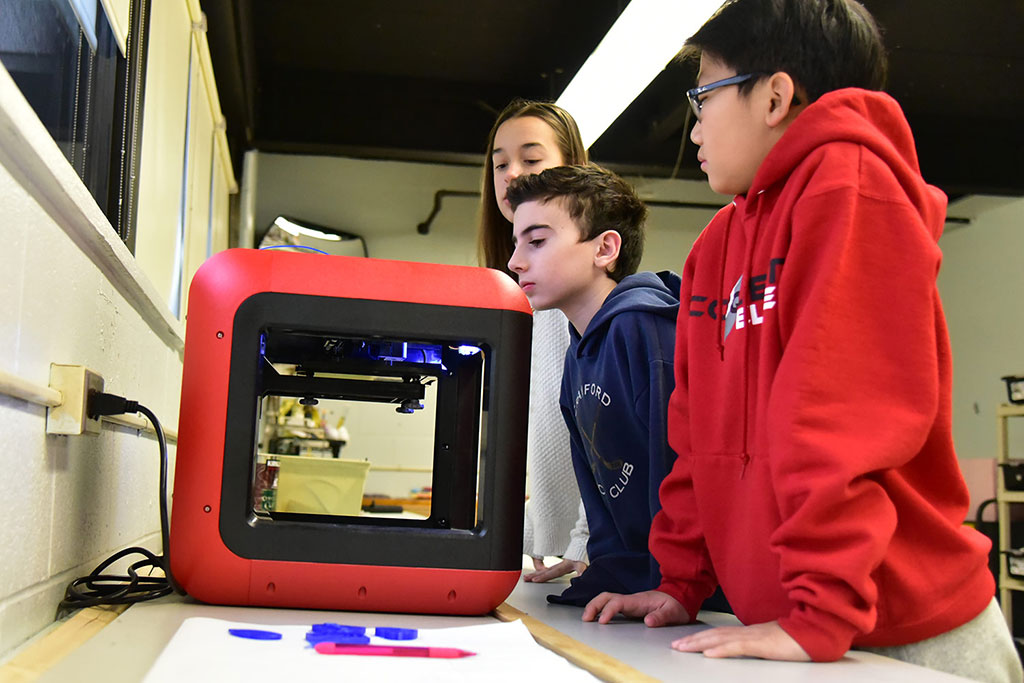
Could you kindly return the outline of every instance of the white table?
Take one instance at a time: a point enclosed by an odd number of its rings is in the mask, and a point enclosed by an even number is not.
[[[698,616],[701,624],[656,628],[649,628],[639,621],[617,620],[605,625],[581,621],[582,608],[548,604],[545,596],[563,589],[565,585],[520,583],[506,602],[523,612],[596,649],[607,653],[648,675],[667,681],[695,681],[718,682],[755,681],[759,683],[878,683],[891,681],[901,683],[966,681],[965,679],[866,652],[852,651],[836,663],[814,663],[771,662],[757,659],[709,659],[700,654],[674,651],[668,646],[672,641],[689,633],[712,626],[736,625],[740,623],[733,615],[702,611]]]
[[[964,681],[962,679],[865,652],[854,652],[838,662],[825,664],[805,664],[754,660],[712,660],[697,654],[675,652],[668,647],[672,640],[707,625],[694,625],[650,629],[635,621],[617,621],[607,625],[581,622],[581,608],[547,604],[546,595],[564,588],[564,583],[532,584],[520,582],[506,603],[575,639],[657,679],[717,682],[755,680],[759,683],[843,683],[884,682],[903,683]],[[141,680],[185,618],[204,617],[269,625],[306,624],[328,621],[353,623],[352,613],[203,605],[189,598],[174,596],[135,605],[46,672],[38,681],[50,683],[73,681],[135,682]],[[492,623],[494,616],[464,617],[382,614],[374,614],[375,625],[437,628]],[[732,615],[703,612],[699,615],[705,624],[724,625],[737,623]]]

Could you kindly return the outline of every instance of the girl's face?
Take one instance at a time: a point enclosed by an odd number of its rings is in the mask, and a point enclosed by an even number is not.
[[[506,191],[509,181],[521,175],[538,173],[548,168],[564,165],[564,160],[554,132],[546,122],[536,116],[523,116],[510,119],[501,124],[496,132],[493,147],[492,158],[495,199],[501,213],[511,223],[513,219],[513,213],[506,199]]]

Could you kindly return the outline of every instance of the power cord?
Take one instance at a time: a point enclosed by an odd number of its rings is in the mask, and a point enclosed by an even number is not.
[[[165,436],[159,421],[153,412],[139,403],[117,395],[92,391],[88,394],[87,416],[92,420],[102,416],[137,412],[143,414],[152,423],[160,448],[160,515],[163,555],[158,556],[143,547],[132,547],[121,550],[100,563],[89,575],[75,579],[67,586],[64,599],[59,603],[57,613],[58,618],[70,610],[97,605],[128,604],[155,599],[175,592],[184,595],[184,591],[174,579],[170,567],[169,523],[167,503],[168,456]],[[140,554],[145,558],[127,566],[127,575],[110,575],[102,573],[108,566],[131,554]],[[161,569],[165,576],[140,576],[138,571],[146,569]]]

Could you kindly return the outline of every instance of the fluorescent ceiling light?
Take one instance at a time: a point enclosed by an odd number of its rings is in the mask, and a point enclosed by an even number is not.
[[[589,148],[628,106],[666,66],[682,47],[685,40],[699,29],[720,5],[722,0],[631,0],[604,38],[560,96],[556,103],[571,114],[579,126],[585,148]],[[686,94],[679,92],[680,101]]]
[[[299,225],[280,216],[275,219],[274,224],[286,232],[295,236],[303,235],[323,240],[334,241],[339,241],[342,239],[339,235],[324,232]]]

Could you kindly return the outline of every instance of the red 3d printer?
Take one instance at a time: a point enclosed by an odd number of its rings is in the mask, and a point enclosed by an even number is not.
[[[171,568],[179,585],[200,601],[220,604],[453,614],[483,614],[504,601],[520,576],[524,493],[531,312],[527,299],[511,279],[495,270],[268,250],[232,249],[214,256],[199,269],[190,287],[170,539]],[[373,404],[396,413],[432,413],[429,514],[398,516],[276,506],[265,497],[267,465],[289,457],[267,452],[266,430],[282,418],[272,410],[284,401],[309,407],[328,401]],[[283,451],[296,446],[278,439],[271,450]]]

